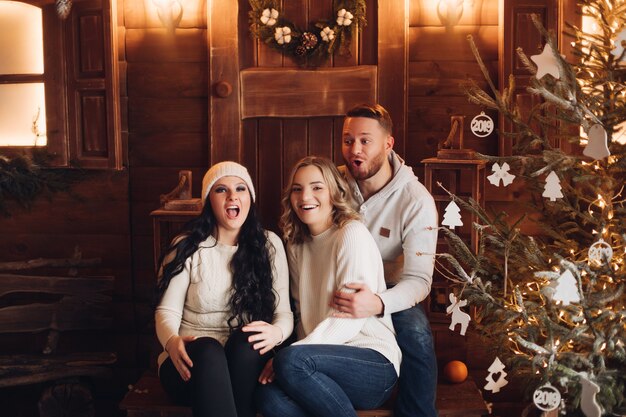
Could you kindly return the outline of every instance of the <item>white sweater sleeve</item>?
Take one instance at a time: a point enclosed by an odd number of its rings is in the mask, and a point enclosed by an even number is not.
[[[190,281],[190,268],[191,258],[187,258],[182,271],[177,275],[172,278],[155,312],[155,321],[156,333],[159,340],[164,349],[171,337],[178,335],[188,288]]]
[[[343,227],[338,234],[336,259],[337,265],[337,274],[335,278],[336,288],[341,289],[346,283],[355,282],[361,282],[366,284],[371,288],[380,289],[374,271],[382,271],[382,262],[380,254],[374,241],[366,227],[356,222],[351,222]],[[368,319],[341,318],[331,317],[337,311],[330,308],[328,316],[321,322],[305,338],[293,344],[344,344],[359,334]]]
[[[268,231],[268,237],[270,242],[275,249],[273,259],[273,263],[272,267],[274,275],[273,289],[277,298],[277,304],[272,324],[280,328],[283,336],[282,341],[288,338],[291,334],[293,330],[293,314],[290,307],[289,290],[289,271],[286,254],[281,239],[275,234]]]
[[[437,228],[437,212],[434,200],[430,195],[424,195],[419,204],[411,210],[407,210],[402,215],[406,216],[402,235],[403,269],[401,278],[397,284],[379,295],[385,307],[385,314],[390,314],[410,308],[425,299],[430,292],[435,259],[434,255],[436,251],[438,229]]]

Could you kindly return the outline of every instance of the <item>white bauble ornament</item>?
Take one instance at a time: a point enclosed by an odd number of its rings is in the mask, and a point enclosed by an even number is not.
[[[485,137],[489,135],[493,132],[494,128],[494,123],[490,116],[486,115],[483,111],[481,113],[473,118],[471,122],[470,128],[473,134],[478,137]]]
[[[601,265],[605,261],[610,262],[613,255],[613,251],[611,246],[601,238],[591,245],[588,251],[588,258],[589,262],[597,266]]]
[[[549,383],[548,383],[537,388],[534,392],[533,397],[533,401],[536,406],[541,410],[546,411],[550,411],[556,409],[560,405],[561,399],[561,395],[559,391],[553,386]]]
[[[609,156],[610,152],[608,148],[608,144],[607,133],[602,125],[594,124],[589,130],[587,134],[588,138],[588,142],[583,152],[584,155],[592,158],[595,160],[603,159]]]

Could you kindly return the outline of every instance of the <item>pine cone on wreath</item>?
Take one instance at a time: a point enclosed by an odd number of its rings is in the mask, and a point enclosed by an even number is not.
[[[301,57],[307,54],[307,49],[302,45],[298,45],[295,49],[294,53],[295,53],[296,56]]]
[[[308,50],[314,49],[317,44],[318,44],[318,40],[317,36],[313,33],[309,32],[304,32],[302,35],[302,39],[301,44]]]

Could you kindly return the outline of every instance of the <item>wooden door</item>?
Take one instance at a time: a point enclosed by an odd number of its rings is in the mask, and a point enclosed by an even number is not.
[[[300,67],[291,59],[252,39],[249,32],[248,14],[250,7],[247,0],[208,0],[208,37],[210,66],[210,163],[226,160],[236,160],[247,166],[255,182],[259,211],[268,228],[277,230],[281,193],[293,164],[302,157],[311,154],[323,155],[341,164],[340,141],[343,115],[348,108],[361,102],[379,102],[389,110],[394,122],[395,149],[403,155],[406,126],[407,30],[408,2],[399,0],[367,1],[367,25],[352,43],[350,56],[336,55],[322,66],[314,69]],[[282,0],[283,15],[302,28],[310,27],[318,19],[334,19],[333,0]]]

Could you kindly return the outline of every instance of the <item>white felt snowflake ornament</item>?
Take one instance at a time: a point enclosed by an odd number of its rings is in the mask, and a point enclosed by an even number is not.
[[[269,26],[273,26],[277,21],[278,15],[279,17],[279,12],[275,9],[270,9],[268,8],[263,10],[260,19],[263,24]]]
[[[509,173],[510,167],[508,163],[504,162],[501,167],[498,163],[494,163],[492,167],[493,174],[487,177],[490,183],[495,186],[499,186],[501,179],[502,181],[502,185],[506,187],[513,182],[515,175]]]
[[[345,9],[342,9],[337,12],[337,18],[336,20],[338,25],[343,26],[349,26],[352,22],[352,20],[354,16],[350,12]]]
[[[289,43],[291,40],[291,29],[287,26],[283,27],[279,27],[275,29],[275,34],[274,36],[277,43],[281,45]]]
[[[550,45],[546,43],[543,52],[540,54],[531,56],[531,60],[537,65],[537,69],[536,78],[540,79],[547,74],[552,75],[555,79],[559,79],[560,75],[558,63],[556,58]]]
[[[615,48],[610,52],[616,57],[620,57],[624,51],[624,46],[622,46],[622,42],[626,42],[626,28],[619,33],[617,35],[614,41]]]
[[[328,42],[332,41],[335,37],[335,33],[334,32],[331,28],[327,26],[319,33],[321,37],[324,42]]]

